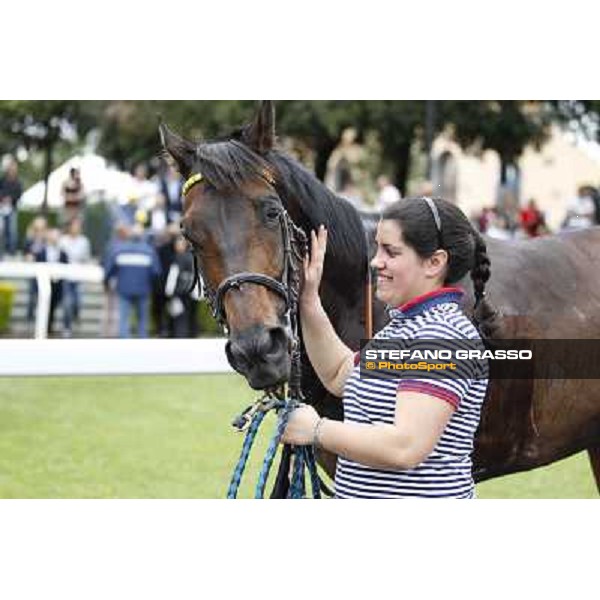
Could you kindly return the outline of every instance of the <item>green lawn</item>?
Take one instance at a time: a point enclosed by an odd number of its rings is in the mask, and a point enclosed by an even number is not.
[[[239,454],[243,438],[229,426],[231,419],[257,397],[241,377],[227,375],[204,376],[136,377],[0,378],[0,498],[221,498],[225,496],[231,473]],[[490,481],[477,486],[479,498],[597,498],[587,457],[581,454],[546,468]],[[253,485],[275,420],[270,416],[265,422],[252,456],[240,497],[253,497]]]

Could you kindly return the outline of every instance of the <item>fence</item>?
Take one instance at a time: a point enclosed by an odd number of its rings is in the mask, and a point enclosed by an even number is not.
[[[96,265],[80,265],[49,263],[0,262],[0,278],[35,278],[38,285],[38,300],[35,329],[35,339],[22,339],[0,340],[0,376],[71,375],[189,374],[233,372],[226,359],[224,347],[226,342],[224,338],[206,339],[83,339],[45,340],[49,313],[51,280],[58,279],[98,283],[103,281],[103,269]]]
[[[233,372],[226,359],[224,347],[227,340],[218,338],[214,339],[110,339],[0,340],[0,376],[39,376],[84,375],[198,374]]]
[[[51,280],[65,279],[73,281],[99,283],[103,281],[103,270],[100,266],[91,264],[82,265],[72,264],[50,263],[16,262],[0,262],[0,278],[24,279],[36,279],[38,291],[35,331],[35,339],[46,339],[50,305],[51,287]]]

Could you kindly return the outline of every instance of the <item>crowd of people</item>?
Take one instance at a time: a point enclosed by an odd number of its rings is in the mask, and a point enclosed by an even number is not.
[[[86,194],[81,175],[77,168],[71,168],[61,187],[62,203],[55,226],[51,226],[48,218],[40,213],[28,224],[23,241],[18,239],[17,213],[23,188],[19,178],[17,161],[9,159],[0,180],[0,258],[33,262],[84,264],[94,260],[103,265],[105,294],[101,330],[104,337],[148,337],[152,331],[160,337],[197,337],[199,329],[195,299],[193,262],[185,241],[180,234],[178,225],[182,210],[181,195],[182,182],[178,173],[170,167],[150,178],[145,164],[136,165],[127,195],[110,203],[111,238],[101,256],[93,257],[90,240],[84,233]],[[80,282],[56,279],[51,285],[50,309],[47,334],[70,337],[81,318],[83,301]],[[28,287],[27,321],[34,322],[37,303],[37,282],[31,279]],[[61,315],[60,330],[55,322],[59,306]]]
[[[491,237],[504,240],[532,238],[551,233],[546,216],[535,199],[529,199],[526,205],[519,208],[516,206],[512,208],[485,207],[474,219],[479,231]],[[581,185],[578,190],[576,195],[566,201],[566,213],[559,230],[577,230],[600,224],[600,190],[590,185]]]
[[[23,189],[16,160],[10,158],[5,162],[0,182],[0,259],[21,254],[26,261],[84,264],[96,258],[105,269],[105,297],[102,332],[105,337],[129,337],[135,324],[135,336],[146,337],[152,332],[161,337],[196,337],[199,331],[193,286],[194,278],[193,263],[185,241],[180,235],[178,225],[182,210],[182,179],[175,169],[166,165],[150,178],[146,164],[138,164],[133,171],[130,188],[125,195],[110,204],[111,238],[102,256],[92,257],[90,240],[83,234],[86,199],[85,185],[78,168],[71,168],[61,187],[62,204],[56,226],[50,227],[46,218],[40,215],[30,222],[24,240],[18,240],[17,215]],[[507,240],[540,236],[549,233],[546,216],[533,198],[522,207],[514,203],[513,209],[487,206],[472,219],[478,230],[489,236]],[[62,307],[62,335],[69,338],[81,317],[82,296],[80,283],[66,280],[52,283],[48,334],[54,334],[56,308]],[[562,229],[578,229],[600,223],[600,192],[587,184],[579,188],[576,196],[568,200]],[[348,180],[339,194],[359,209],[383,211],[401,198],[401,193],[388,176],[382,174],[376,179],[378,193],[374,207],[367,206],[357,189]],[[30,280],[27,317],[31,322],[35,317],[37,289],[35,280]],[[426,181],[418,195],[435,195]]]

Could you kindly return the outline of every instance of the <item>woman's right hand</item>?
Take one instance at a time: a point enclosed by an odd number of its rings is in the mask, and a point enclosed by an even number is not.
[[[317,233],[311,230],[311,249],[310,256],[304,257],[304,285],[301,297],[301,303],[305,306],[313,306],[319,299],[319,288],[322,278],[324,261],[327,243],[327,231],[324,225],[320,225]]]

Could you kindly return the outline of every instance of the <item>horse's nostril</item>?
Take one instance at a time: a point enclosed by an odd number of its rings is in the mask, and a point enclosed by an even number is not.
[[[278,355],[287,349],[288,343],[288,337],[286,331],[283,327],[274,327],[269,329],[266,335],[262,337],[262,342],[259,353],[266,358],[273,356]]]
[[[234,369],[243,371],[250,368],[251,364],[246,355],[242,347],[234,342],[228,341],[225,348],[228,358],[230,363]]]

